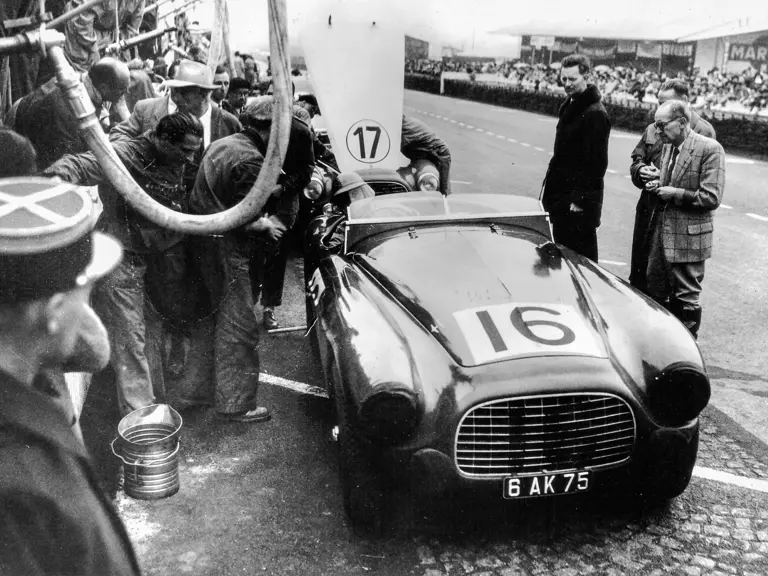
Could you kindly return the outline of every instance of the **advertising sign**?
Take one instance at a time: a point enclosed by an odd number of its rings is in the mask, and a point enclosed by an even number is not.
[[[741,44],[735,43],[730,45],[728,55],[728,59],[732,61],[748,61],[754,64],[765,64],[768,60],[768,46],[760,46],[753,44]]]

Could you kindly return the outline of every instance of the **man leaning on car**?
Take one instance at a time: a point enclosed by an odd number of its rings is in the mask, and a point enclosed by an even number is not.
[[[598,260],[597,229],[600,224],[603,198],[604,178],[608,163],[608,146],[611,124],[596,86],[587,80],[591,67],[589,59],[583,55],[568,55],[562,60],[561,77],[567,96],[560,108],[553,153],[543,186],[542,202],[551,219],[555,241],[593,260]]]

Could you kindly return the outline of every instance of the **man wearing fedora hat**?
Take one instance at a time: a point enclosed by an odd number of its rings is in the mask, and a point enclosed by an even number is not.
[[[207,148],[210,143],[229,135],[239,132],[243,128],[235,116],[212,104],[212,93],[217,87],[214,83],[213,73],[209,67],[204,64],[189,60],[182,60],[178,66],[175,77],[164,83],[170,90],[170,95],[161,97],[148,99],[137,102],[129,119],[116,126],[110,133],[110,140],[115,141],[127,140],[136,137],[154,128],[161,118],[177,110],[191,114],[200,119],[204,131],[203,148]]]
[[[83,444],[77,439],[58,405],[46,394],[34,389],[33,381],[42,370],[61,367],[71,358],[84,325],[101,323],[88,303],[93,282],[109,273],[121,259],[121,245],[109,236],[93,232],[92,201],[83,188],[43,178],[0,179],[0,374],[0,504],[0,566],[6,574],[100,574],[137,575],[140,571],[133,549],[119,517],[100,488]],[[108,349],[108,340],[101,343]]]

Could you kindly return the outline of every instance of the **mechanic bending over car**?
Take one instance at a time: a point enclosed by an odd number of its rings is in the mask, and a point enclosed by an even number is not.
[[[323,221],[324,230],[319,244],[321,249],[315,253],[305,255],[305,267],[312,270],[324,255],[338,253],[344,245],[347,216],[347,209],[353,202],[374,197],[376,192],[363,179],[361,175],[356,172],[345,172],[337,175],[333,187],[335,191],[331,200],[330,208],[326,207],[323,214],[328,218]]]
[[[257,405],[259,378],[259,329],[253,309],[253,297],[248,263],[263,246],[258,237],[268,237],[273,241],[278,241],[295,220],[297,201],[290,189],[279,185],[272,192],[276,197],[272,213],[263,212],[260,218],[248,225],[217,236],[193,236],[189,242],[192,258],[202,279],[211,304],[214,323],[214,341],[206,343],[213,348],[215,411],[219,417],[232,421],[255,423],[270,420],[270,412],[267,407]],[[191,212],[197,214],[213,214],[236,205],[247,195],[257,180],[266,155],[274,107],[274,97],[265,95],[246,105],[241,115],[245,130],[216,141],[208,148],[203,158],[189,203]]]
[[[426,124],[414,118],[403,115],[401,139],[401,152],[412,162],[421,159],[425,159],[434,163],[438,170],[440,181],[440,191],[446,196],[451,193],[450,182],[450,174],[451,156],[448,147],[443,140],[436,135]]]

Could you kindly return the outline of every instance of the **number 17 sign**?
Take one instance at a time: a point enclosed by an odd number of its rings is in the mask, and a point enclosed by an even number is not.
[[[350,128],[347,134],[346,140],[347,148],[351,155],[358,161],[371,164],[379,162],[388,156],[391,144],[390,138],[384,126],[375,120],[370,119],[366,119],[354,123]]]

